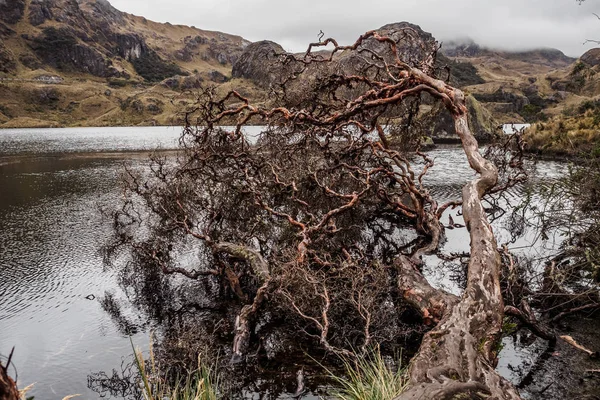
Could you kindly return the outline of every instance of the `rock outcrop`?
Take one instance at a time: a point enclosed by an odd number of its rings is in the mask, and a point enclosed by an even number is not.
[[[257,85],[262,88],[267,89],[274,83],[279,82],[283,71],[283,65],[280,63],[282,56],[288,54],[280,45],[274,42],[265,40],[253,43],[247,46],[235,63],[233,64],[232,73],[232,78],[243,78],[251,80]]]
[[[530,104],[528,97],[522,94],[507,91],[503,89],[498,89],[497,91],[489,93],[477,93],[473,95],[475,99],[481,102],[488,103],[495,103],[506,104],[508,108],[509,106],[510,112],[517,113],[521,111],[526,106]]]
[[[486,108],[472,96],[467,96],[466,100],[466,104],[469,111],[469,127],[479,142],[491,141],[501,135],[500,125]],[[436,103],[430,112],[420,117],[421,122],[425,128],[426,135],[433,138],[434,142],[443,142],[457,140],[456,132],[453,118],[443,105]]]
[[[580,62],[582,62],[589,66],[595,66],[600,64],[600,48],[595,48],[589,50],[580,57]]]
[[[410,65],[419,68],[423,68],[423,60],[427,60],[432,56],[432,52],[436,47],[436,39],[428,32],[423,31],[419,26],[406,22],[400,22],[385,25],[376,30],[380,35],[392,38],[396,43],[401,60]],[[364,56],[356,52],[344,52],[337,57],[337,61],[341,70],[347,73],[363,69],[365,65]],[[358,49],[364,49],[372,51],[376,54],[382,55],[387,62],[393,62],[391,51],[389,49],[389,44],[380,42],[373,38],[369,38],[360,45]]]
[[[149,50],[145,40],[140,36],[136,34],[124,34],[118,33],[113,35],[113,39],[112,42],[115,46],[111,49],[113,53],[121,57],[130,62],[140,58],[148,54]]]
[[[14,24],[21,20],[23,16],[25,8],[25,0],[0,0],[0,20],[1,20],[9,24]]]
[[[112,66],[112,62],[96,49],[83,43],[80,43],[74,32],[67,28],[60,28],[48,27],[43,30],[43,34],[33,39],[30,44],[31,47],[39,58],[49,65],[61,71],[74,71],[88,73],[95,76],[104,77],[118,76],[119,72]]]
[[[125,14],[115,8],[106,0],[99,0],[91,1],[82,1],[81,5],[85,11],[86,5],[94,18],[100,20],[104,19],[116,23],[122,23],[124,20]]]
[[[28,16],[30,24],[34,26],[38,26],[49,20],[53,19],[53,15],[50,2],[43,0],[32,0],[29,7],[29,16]]]
[[[293,54],[285,51],[279,44],[269,41],[260,41],[247,46],[233,65],[232,76],[236,78],[243,78],[251,80],[260,87],[267,89],[278,83],[282,82],[301,67],[292,62],[281,62]],[[423,31],[419,26],[405,22],[400,22],[386,25],[377,30],[380,34],[392,37],[396,42],[403,61],[414,66],[421,67],[421,61],[430,55],[435,46],[435,40],[431,34]],[[365,68],[365,58],[355,52],[341,52],[334,55],[334,62],[330,64],[312,64],[308,67],[309,71],[304,72],[303,76],[313,80],[318,80],[319,76],[327,76],[332,73],[340,73],[351,74]],[[358,47],[382,55],[391,62],[391,53],[387,44],[369,38]],[[327,57],[329,53],[325,51],[319,55]]]
[[[13,53],[5,46],[0,38],[0,72],[7,73],[13,71],[16,67],[16,65]]]

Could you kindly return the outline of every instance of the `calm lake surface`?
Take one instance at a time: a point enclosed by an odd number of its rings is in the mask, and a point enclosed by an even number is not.
[[[100,305],[98,298],[108,291],[119,297],[124,296],[112,271],[105,270],[99,249],[111,233],[110,221],[103,218],[99,210],[120,202],[119,179],[124,162],[142,165],[150,149],[175,149],[181,128],[173,127],[130,128],[14,129],[0,131],[0,354],[6,355],[15,347],[13,362],[17,366],[19,387],[36,384],[30,393],[37,400],[61,399],[66,395],[81,394],[84,399],[96,399],[99,395],[87,388],[88,374],[102,370],[109,371],[120,366],[123,359],[131,354],[130,338],[121,332]],[[427,181],[438,201],[442,201],[458,197],[463,184],[473,176],[459,147],[441,147],[428,153],[437,161]],[[531,255],[544,254],[545,246],[554,247],[553,240],[540,244],[534,231],[528,232],[508,247],[519,249]],[[566,169],[564,164],[546,161],[538,163],[532,185],[550,181]],[[468,251],[465,229],[447,230],[446,252]],[[505,376],[515,379],[508,365],[523,363],[527,355],[518,355],[507,343],[498,368]],[[456,292],[455,287],[436,267],[437,259],[429,258],[429,274],[441,286]],[[146,326],[131,338],[142,347],[148,347],[150,326]],[[509,237],[500,220],[494,224],[500,244],[507,241]],[[517,204],[523,196],[525,188],[518,188],[508,194],[508,200]],[[456,222],[462,222],[455,209],[452,214]]]

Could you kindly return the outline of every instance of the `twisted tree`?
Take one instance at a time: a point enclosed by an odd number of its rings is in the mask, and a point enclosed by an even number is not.
[[[275,107],[256,106],[235,90],[218,99],[212,90],[205,91],[195,109],[188,113],[177,160],[154,155],[150,176],[128,170],[125,205],[114,216],[119,243],[133,250],[135,265],[168,275],[178,275],[193,281],[222,281],[238,300],[231,354],[233,362],[243,361],[250,348],[258,348],[261,330],[269,329],[262,316],[275,314],[291,322],[326,351],[352,357],[398,335],[401,310],[411,306],[429,329],[410,365],[410,387],[399,399],[443,399],[460,398],[519,399],[518,391],[494,370],[504,311],[500,280],[501,257],[481,197],[515,183],[518,179],[500,180],[497,167],[480,154],[478,144],[470,129],[464,93],[436,77],[435,59],[436,43],[424,41],[409,27],[386,35],[370,30],[349,46],[341,46],[331,38],[311,44],[303,56],[281,55],[283,83],[273,91],[280,105]],[[462,199],[439,205],[423,182],[434,161],[418,149],[418,133],[414,127],[421,102],[441,101],[451,115],[469,165],[478,175],[462,189]],[[445,232],[440,220],[445,209],[461,205],[471,240],[466,289],[460,298],[433,287],[421,273],[423,255],[437,252]],[[258,137],[250,137],[243,128],[251,123],[265,126]],[[327,53],[314,51],[329,46]]]

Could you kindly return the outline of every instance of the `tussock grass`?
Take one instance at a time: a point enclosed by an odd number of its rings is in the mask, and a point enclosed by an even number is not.
[[[395,371],[387,365],[380,352],[377,350],[358,360],[344,360],[345,376],[340,376],[328,371],[337,388],[332,391],[333,398],[340,400],[390,400],[399,395],[406,389],[408,382],[407,370],[404,368],[399,368]]]
[[[524,138],[528,144],[529,149],[534,152],[551,155],[576,155],[589,154],[595,156],[600,155],[600,109],[585,111],[578,115],[563,115],[557,116],[546,122],[537,123],[525,131]]]
[[[179,378],[172,382],[167,379],[165,374],[157,368],[152,350],[150,352],[150,359],[146,361],[143,356],[140,350],[134,348],[134,353],[136,364],[142,383],[144,400],[218,400],[218,395],[217,388],[219,383],[217,373],[199,358],[198,361],[198,368],[187,375]]]

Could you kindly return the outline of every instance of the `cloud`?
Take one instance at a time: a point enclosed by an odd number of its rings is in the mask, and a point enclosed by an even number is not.
[[[381,0],[374,1],[356,0],[312,0],[288,2],[280,0],[204,0],[193,2],[182,0],[159,1],[155,0],[112,0],[112,4],[118,9],[157,21],[191,25],[208,30],[216,30],[239,35],[253,41],[268,39],[279,43],[288,50],[303,51],[308,43],[315,40],[320,30],[344,43],[352,43],[361,33],[394,22],[407,21],[417,24],[440,40],[470,37],[481,45],[497,48],[519,50],[543,47],[555,47],[576,58],[595,44],[582,45],[586,39],[600,39],[600,20],[594,16],[594,12],[600,13],[600,1],[589,0],[580,5],[574,0]]]

